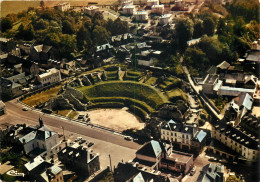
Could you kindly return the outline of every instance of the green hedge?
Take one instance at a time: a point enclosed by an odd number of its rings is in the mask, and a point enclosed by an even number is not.
[[[106,71],[117,71],[118,70],[118,66],[108,66],[110,67],[106,67],[105,70]]]
[[[139,107],[148,113],[150,113],[154,111],[154,109],[152,108],[144,102],[130,98],[122,97],[96,97],[98,98],[93,98],[92,97],[91,102],[95,103],[106,102],[119,102],[124,103],[125,106],[128,107],[131,105],[135,105]]]
[[[144,110],[139,107],[134,105],[130,105],[129,110],[129,111],[133,113],[137,116],[141,118],[144,122],[145,120],[145,119],[147,115],[147,114]]]
[[[153,108],[157,108],[162,104],[166,102],[168,102],[167,98],[159,92],[154,88],[150,86],[136,82],[128,81],[107,81],[105,82],[100,82],[94,85],[78,88],[87,98],[91,99],[97,97],[122,97],[133,98],[137,100],[139,100],[146,103]]]
[[[102,108],[122,108],[124,107],[124,103],[118,102],[102,102],[98,103],[94,103],[88,106],[87,109],[91,109]]]

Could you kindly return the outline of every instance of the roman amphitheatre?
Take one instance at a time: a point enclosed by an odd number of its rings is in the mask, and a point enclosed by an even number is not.
[[[129,129],[142,129],[149,114],[157,110],[162,104],[167,103],[174,98],[185,97],[182,91],[176,87],[180,80],[176,78],[168,78],[162,82],[158,82],[158,77],[153,76],[151,72],[144,70],[135,70],[132,68],[121,67],[118,65],[108,65],[82,74],[67,82],[22,99],[24,103],[37,108],[51,111],[55,114],[61,115],[70,118],[77,119],[79,114],[86,114],[90,119],[90,123],[99,125],[110,128],[117,131],[123,131]]]

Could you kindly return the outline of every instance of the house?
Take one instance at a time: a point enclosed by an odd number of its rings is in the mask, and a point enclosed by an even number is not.
[[[10,50],[14,47],[14,43],[12,39],[4,38],[5,37],[0,37],[0,45],[1,51],[6,52],[12,51]]]
[[[71,146],[67,146],[62,150],[58,153],[58,157],[61,162],[68,168],[75,172],[85,176],[90,176],[100,169],[100,167],[99,154],[94,153],[90,150],[87,149],[87,147],[82,147],[84,146],[77,144],[79,143],[75,143],[75,144]]]
[[[252,135],[248,135],[239,128],[235,128],[230,121],[228,124],[221,122],[219,122],[212,131],[211,134],[212,138],[217,140],[235,152],[242,158],[240,159],[244,159],[248,161],[256,161],[258,160],[259,148],[259,142],[255,139],[250,136]]]
[[[63,172],[61,168],[57,165],[55,165],[45,161],[41,156],[37,156],[31,161],[25,164],[24,166],[28,175],[30,178],[30,180],[33,180],[41,182],[53,182],[55,181],[60,182],[64,182],[63,176]]]
[[[6,108],[4,103],[1,99],[0,101],[0,116],[6,113]]]
[[[89,15],[91,16],[95,14],[95,13],[99,11],[99,7],[92,5],[93,6],[85,7],[84,12]]]
[[[69,61],[71,62],[63,63],[62,62],[61,67],[60,72],[65,75],[68,76],[74,74],[76,70],[76,62],[74,61]]]
[[[137,64],[143,66],[152,66],[156,63],[156,59],[151,56],[151,51],[147,50],[145,51],[141,51],[141,53],[138,53],[135,55],[137,60]]]
[[[0,84],[2,92],[2,96],[4,96],[6,98],[11,98],[16,97],[23,94],[24,93],[23,90],[24,86],[26,86],[29,82],[30,79],[32,79],[32,77],[31,75],[25,76],[25,73],[21,73],[16,75],[15,75],[8,78],[0,78]]]
[[[61,3],[57,4],[54,8],[62,12],[67,11],[70,9],[70,3],[66,2]]]
[[[42,85],[41,86],[51,85],[49,84],[57,83],[61,81],[61,78],[60,71],[55,68],[52,68],[46,71],[46,72],[41,74],[37,76],[37,78],[38,82]]]
[[[20,63],[21,64],[17,64],[13,66],[14,70],[14,72],[19,74],[23,72],[22,68],[22,64]]]
[[[229,111],[228,109],[229,113],[234,117],[229,118],[235,121],[235,125],[238,125],[243,117],[244,117],[247,112],[252,110],[253,100],[252,96],[250,94],[246,93],[241,93],[231,101]]]
[[[152,181],[161,182],[165,182],[170,181],[168,176],[166,175],[162,175],[161,173],[154,171],[155,172],[144,170],[146,169],[141,168],[137,162],[133,162],[127,163],[119,162],[117,166],[114,171],[114,181],[117,182],[123,182],[121,181],[128,182],[143,182],[147,181],[151,182]]]
[[[122,2],[121,6],[123,7],[129,5],[133,5],[133,0],[126,0]]]
[[[31,48],[30,55],[33,61],[45,64],[49,58],[53,56],[52,47],[53,46],[48,46],[44,44],[40,44],[42,45],[32,46]]]
[[[220,73],[226,73],[226,72],[231,65],[227,62],[225,61],[224,61],[215,67],[217,67],[217,71],[218,75]]]
[[[139,164],[134,162],[129,163],[125,163],[119,162],[114,172],[114,181],[117,182],[123,182],[121,181],[128,182],[143,182],[147,181],[151,182],[152,181],[161,182],[165,182],[170,181],[169,177],[158,172],[154,171],[155,172],[144,170],[146,169],[141,169],[141,167],[139,167]]]
[[[37,62],[29,61],[24,61],[22,64],[22,71],[26,73],[28,75],[33,75],[35,76],[39,74],[40,70],[39,64]]]
[[[45,156],[49,156],[58,151],[59,140],[58,137],[58,133],[55,132],[50,130],[48,127],[44,126],[43,122],[41,118],[39,118],[39,126],[34,128],[28,128],[28,129],[30,132],[18,138],[19,142],[23,147],[24,153],[27,154],[36,149],[46,153],[47,155]]]
[[[147,143],[139,149],[136,153],[136,160],[135,160],[140,166],[141,167],[143,166],[147,168],[147,171],[151,170],[156,170],[165,169],[185,174],[187,174],[193,166],[193,156],[194,155],[181,152],[173,151],[171,146],[166,144],[159,143],[158,141],[153,140],[148,143]]]
[[[132,34],[128,33],[125,34],[124,34],[113,36],[111,37],[111,41],[110,41],[112,46],[122,46],[120,47],[124,46],[121,44],[126,44],[134,41],[134,36]]]
[[[122,14],[127,15],[133,15],[135,13],[136,9],[134,5],[125,5],[124,7],[123,5],[122,11],[123,9]]]
[[[151,8],[152,12],[151,10],[151,13],[158,14],[163,14],[164,12],[164,5],[153,5]]]
[[[94,58],[97,58],[98,57],[102,59],[105,59],[110,57],[113,56],[114,52],[114,50],[113,46],[108,43],[106,44],[102,44],[104,45],[97,46],[94,54]]]
[[[175,0],[175,8],[180,9],[180,10],[184,9],[185,5],[185,1],[181,0]]]
[[[159,0],[147,0],[147,1],[146,5],[150,7],[152,7],[154,5],[159,5]]]
[[[200,175],[197,180],[197,182],[223,182],[225,181],[224,172],[224,165],[219,165],[214,163],[210,163],[203,167],[202,171],[201,171]]]
[[[159,20],[159,24],[161,25],[165,25],[169,23],[171,23],[172,18],[172,14],[165,14],[161,16],[160,16]]]
[[[161,127],[161,132],[160,130],[161,135],[161,139],[164,140],[168,141],[173,144],[178,145],[179,148],[180,146],[180,149],[186,149],[190,151],[194,151],[199,152],[205,146],[207,133],[202,130],[198,131],[200,130],[195,126],[185,125],[181,123],[178,123],[172,120],[171,120]]]
[[[148,12],[146,11],[136,11],[138,12],[134,12],[134,19],[139,22],[144,22],[148,21]]]
[[[215,86],[218,82],[219,78],[219,76],[215,74],[214,75],[208,74],[205,78],[202,84],[203,84],[202,87],[202,89],[203,93],[208,94],[213,94],[213,90]]]

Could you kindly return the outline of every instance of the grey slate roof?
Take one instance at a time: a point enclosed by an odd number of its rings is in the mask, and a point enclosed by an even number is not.
[[[148,156],[152,157],[156,157],[155,158],[159,156],[162,153],[162,149],[158,141],[153,140],[151,141],[145,145],[135,153]]]

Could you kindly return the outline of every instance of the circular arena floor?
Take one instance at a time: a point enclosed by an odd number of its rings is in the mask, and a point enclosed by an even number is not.
[[[146,123],[141,123],[139,119],[131,113],[127,111],[129,109],[125,107],[126,108],[118,109],[100,109],[88,111],[87,112],[89,116],[90,120],[91,123],[100,125],[105,127],[110,128],[117,131],[121,131],[132,128],[136,129],[140,129],[144,128],[145,124]]]

